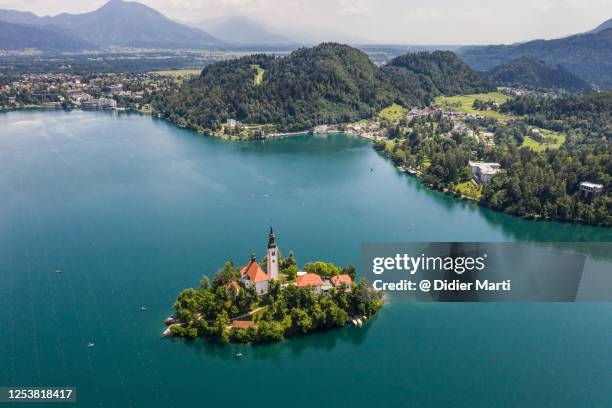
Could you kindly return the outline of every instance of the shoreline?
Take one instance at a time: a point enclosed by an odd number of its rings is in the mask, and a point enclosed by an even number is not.
[[[57,110],[61,109],[66,111],[77,110],[85,112],[108,111],[135,113],[151,116],[153,118],[165,121],[181,129],[192,130],[203,136],[221,139],[232,142],[262,141],[280,138],[320,134],[344,134],[359,137],[374,142],[379,139],[366,135],[362,135],[358,133],[343,131],[339,131],[320,133],[315,133],[313,129],[300,131],[275,133],[260,139],[241,139],[236,137],[221,135],[205,130],[199,129],[189,126],[183,126],[172,120],[154,113],[153,111],[143,111],[126,108],[98,109],[91,109],[71,108],[65,109],[61,107],[49,107],[37,105],[13,108],[0,108],[0,113],[14,111],[41,110]],[[504,212],[487,205],[480,200],[465,196],[458,197],[450,193],[446,190],[441,190],[433,188],[425,184],[420,174],[416,172],[413,174],[403,170],[391,163],[396,170],[401,173],[417,179],[429,191],[441,193],[446,196],[453,198],[461,202],[466,202],[484,208],[515,218],[530,221],[556,222],[565,224],[589,226],[599,228],[608,229],[612,227],[603,225],[598,225],[580,221],[570,221],[539,217],[521,216]],[[386,159],[392,161],[390,157],[379,151],[376,151]]]

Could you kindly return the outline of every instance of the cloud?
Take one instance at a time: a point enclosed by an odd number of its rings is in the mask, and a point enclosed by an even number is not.
[[[217,0],[138,0],[179,21],[196,22],[229,14],[243,14],[267,23],[270,27],[289,32],[306,32],[316,37],[337,40],[360,37],[373,41],[391,43],[452,44],[496,43],[522,41],[535,38],[553,38],[571,33],[587,31],[612,16],[612,0],[514,0],[510,1],[480,0],[460,1],[452,0]],[[0,0],[0,8],[32,11],[40,15],[90,11],[104,4],[105,0],[84,1],[80,0]]]

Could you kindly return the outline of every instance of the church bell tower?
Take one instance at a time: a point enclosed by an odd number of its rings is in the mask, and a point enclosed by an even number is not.
[[[277,280],[279,277],[278,252],[278,248],[275,241],[275,235],[272,227],[270,227],[269,236],[267,255],[267,273],[270,280]]]

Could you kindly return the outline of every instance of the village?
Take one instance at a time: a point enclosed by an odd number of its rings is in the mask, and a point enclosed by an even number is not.
[[[179,76],[170,76],[163,72],[149,72],[132,74],[110,73],[90,74],[84,75],[61,73],[27,74],[15,75],[8,74],[0,75],[0,110],[41,107],[48,108],[114,109],[150,112],[150,98],[156,93],[165,91],[177,85],[183,79]]]

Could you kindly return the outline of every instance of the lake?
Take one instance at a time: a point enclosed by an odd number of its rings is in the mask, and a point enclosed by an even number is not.
[[[612,406],[612,304],[504,304],[388,303],[377,317],[360,330],[350,327],[267,346],[210,346],[203,341],[187,342],[159,338],[178,291],[198,284],[204,274],[212,275],[229,257],[242,266],[253,252],[260,258],[265,254],[268,225],[274,225],[281,252],[294,251],[300,264],[319,259],[341,264],[359,263],[362,241],[529,241],[612,242],[612,230],[583,225],[528,221],[498,213],[426,189],[415,179],[401,174],[364,139],[345,135],[321,135],[238,143],[205,137],[146,116],[108,112],[19,111],[0,114],[0,386],[77,386],[78,406],[122,407],[237,406],[318,406],[397,407],[412,405],[445,406]]]

